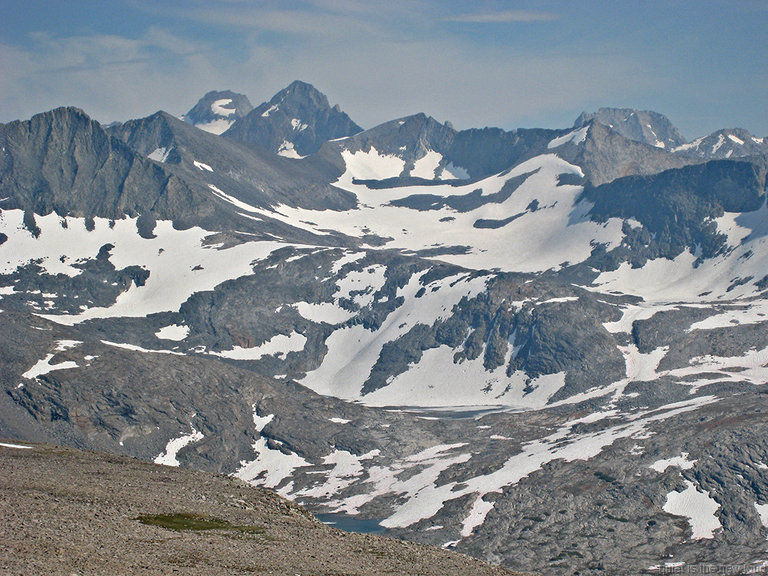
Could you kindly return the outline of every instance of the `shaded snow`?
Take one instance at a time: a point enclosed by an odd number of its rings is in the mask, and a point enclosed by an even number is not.
[[[149,159],[162,163],[164,163],[169,155],[173,148],[158,147],[148,155]]]
[[[440,175],[440,179],[468,179],[470,176],[466,169],[462,167],[454,165],[452,162],[445,167]]]

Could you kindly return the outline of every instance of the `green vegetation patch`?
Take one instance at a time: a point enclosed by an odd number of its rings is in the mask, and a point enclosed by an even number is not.
[[[137,518],[143,524],[162,527],[168,529],[178,531],[195,531],[218,530],[255,534],[263,533],[264,529],[256,526],[240,525],[234,525],[227,521],[210,516],[191,513],[175,513],[173,514],[152,514],[142,515]]]

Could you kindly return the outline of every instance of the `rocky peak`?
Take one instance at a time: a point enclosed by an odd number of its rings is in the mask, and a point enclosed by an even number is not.
[[[629,139],[651,145],[656,147],[670,150],[685,143],[685,139],[667,117],[662,114],[651,111],[644,111],[628,108],[600,108],[597,112],[593,113],[582,112],[573,124],[575,128],[582,127],[594,119],[611,128]]]
[[[361,149],[368,149],[372,144],[380,153],[395,154],[405,159],[422,156],[429,150],[444,152],[450,145],[457,132],[447,124],[442,124],[435,119],[423,113],[413,115],[390,121],[358,134],[353,141],[345,143],[345,147],[352,150]]]
[[[317,151],[325,141],[357,134],[362,129],[355,123],[336,105],[332,107],[326,96],[311,85],[300,81],[295,81],[267,101],[261,104],[240,120],[236,121],[232,127],[224,133],[225,137],[262,146],[282,156],[297,158],[306,156]]]
[[[726,159],[743,157],[764,155],[768,154],[768,138],[759,138],[753,135],[746,130],[738,128],[719,130],[707,136],[696,139],[689,143],[676,147],[673,152],[681,156],[693,158],[716,159]]]
[[[594,117],[575,130],[550,142],[549,147],[556,148],[558,156],[580,166],[589,182],[594,185],[600,185],[622,177],[634,175],[650,175],[689,164],[693,161],[670,153],[667,149],[628,137],[614,126],[605,125]],[[560,140],[564,142],[558,146],[554,146]]]
[[[245,95],[226,90],[224,91],[211,91],[205,94],[190,111],[181,118],[186,122],[211,133],[220,134],[228,129],[239,118],[243,117],[254,108]]]

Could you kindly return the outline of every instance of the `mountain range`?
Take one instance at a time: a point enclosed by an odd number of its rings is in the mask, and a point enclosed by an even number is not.
[[[0,126],[0,385],[0,437],[94,449],[229,475],[272,490],[354,528],[453,549],[509,568],[548,574],[658,573],[683,566],[714,565],[764,566],[768,559],[768,419],[764,385],[768,382],[768,140],[731,128],[687,143],[668,118],[656,112],[611,108],[581,115],[564,129],[457,129],[421,113],[364,130],[315,88],[298,80],[256,108],[234,91],[209,92],[181,119],[163,112],[106,128],[76,108],[61,108]]]

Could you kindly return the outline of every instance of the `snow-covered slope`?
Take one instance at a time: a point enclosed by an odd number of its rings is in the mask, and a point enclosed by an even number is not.
[[[298,138],[338,115],[306,85],[297,84],[279,98],[256,109],[260,137],[279,127],[269,150],[202,131],[162,113],[104,130],[80,111],[63,109],[0,127],[0,275],[1,371],[0,436],[32,437],[114,450],[163,463],[215,469],[276,490],[335,518],[544,573],[636,573],[671,561],[759,560],[768,554],[762,520],[768,464],[763,388],[768,380],[768,216],[765,163],[759,158],[703,161],[648,142],[633,140],[596,119],[567,130],[457,130],[419,114],[334,138],[317,130],[311,148],[301,149]],[[225,120],[236,113],[224,94],[213,94],[206,109]],[[746,137],[729,130],[722,139],[746,148]],[[304,116],[303,105],[330,115]],[[648,115],[660,140],[658,118]]]

